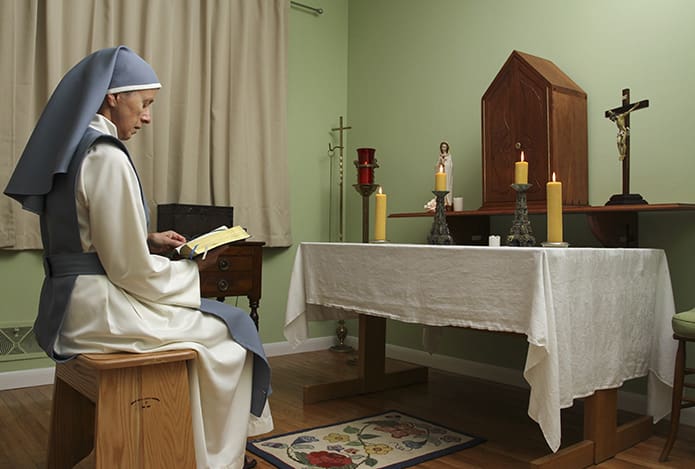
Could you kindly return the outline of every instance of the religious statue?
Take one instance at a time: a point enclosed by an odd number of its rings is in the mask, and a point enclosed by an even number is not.
[[[613,110],[607,111],[607,116],[611,121],[615,122],[618,128],[617,139],[617,146],[619,154],[619,159],[620,161],[624,160],[627,154],[627,140],[630,130],[626,122],[626,117],[637,108],[638,103],[625,111],[620,113],[612,111]]]
[[[445,204],[446,210],[453,210],[453,158],[450,152],[450,147],[448,141],[441,141],[439,147],[439,154],[436,166],[435,167],[435,171],[439,170],[440,166],[444,168],[444,172],[446,175],[446,189],[448,193],[445,197]],[[432,198],[424,207],[429,211],[434,211],[436,208],[436,198]]]

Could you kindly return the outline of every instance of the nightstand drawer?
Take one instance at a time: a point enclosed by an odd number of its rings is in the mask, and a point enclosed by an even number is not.
[[[204,273],[201,272],[201,282],[200,286],[202,295],[215,297],[248,295],[254,290],[254,280],[250,272],[213,272],[209,271]]]
[[[215,263],[200,270],[201,274],[209,275],[213,275],[218,272],[252,272],[254,265],[254,257],[251,255],[240,255],[224,253],[218,256]]]
[[[264,243],[242,242],[233,244],[210,251],[204,260],[199,260],[201,296],[206,297],[247,296],[252,300],[257,301],[261,295],[262,261],[262,247]]]

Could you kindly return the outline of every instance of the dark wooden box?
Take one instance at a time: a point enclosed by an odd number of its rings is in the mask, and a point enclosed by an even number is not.
[[[515,209],[516,193],[511,187],[514,176],[514,163],[519,160],[522,149],[529,164],[528,182],[533,185],[527,193],[528,208],[544,208],[546,201],[546,185],[554,171],[563,185],[563,205],[583,206],[588,204],[588,146],[587,123],[587,94],[553,63],[547,60],[514,50],[483,96],[482,102],[483,194],[483,209]]]
[[[181,204],[166,204],[157,206],[157,231],[174,230],[189,239],[214,229],[220,226],[225,225],[229,227],[233,226],[233,207]]]

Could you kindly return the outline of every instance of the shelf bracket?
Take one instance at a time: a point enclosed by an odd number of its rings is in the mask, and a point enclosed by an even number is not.
[[[615,248],[635,248],[639,246],[638,231],[638,216],[637,212],[606,212],[602,213],[588,213],[586,214],[589,227],[593,234],[604,247]]]

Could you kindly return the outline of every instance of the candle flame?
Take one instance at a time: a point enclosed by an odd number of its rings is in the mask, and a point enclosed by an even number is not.
[[[444,166],[443,164],[439,164],[439,168],[438,172],[441,173],[445,172],[444,171]]]
[[[521,160],[519,161],[523,161],[521,162],[525,161],[525,158],[524,151],[521,151]]]
[[[555,182],[556,182],[556,175],[554,171],[552,174],[552,181]]]
[[[378,194],[383,194],[382,187],[383,186],[379,186],[378,190]]]

